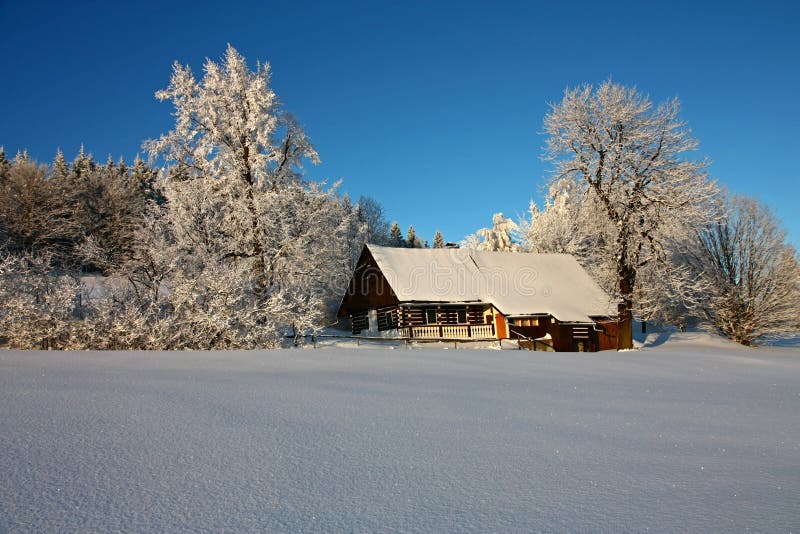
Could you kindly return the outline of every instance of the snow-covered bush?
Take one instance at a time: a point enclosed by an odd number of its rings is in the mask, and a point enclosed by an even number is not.
[[[81,289],[78,279],[66,274],[53,272],[51,268],[52,257],[41,254],[30,254],[12,255],[5,252],[0,260],[0,342],[16,348],[33,349],[55,349],[68,347],[74,339],[80,337],[80,319],[82,314]]]
[[[764,205],[753,199],[734,195],[727,203],[725,217],[720,221],[703,229],[698,235],[698,242],[688,260],[693,272],[705,281],[707,288],[701,299],[704,316],[711,328],[744,345],[749,345],[772,336],[795,335],[800,331],[800,264],[795,250],[786,240],[786,234],[774,214]]]

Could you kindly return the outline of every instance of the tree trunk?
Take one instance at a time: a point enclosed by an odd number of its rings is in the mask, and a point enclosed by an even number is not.
[[[632,305],[633,301],[632,297],[636,274],[634,269],[621,263],[618,267],[619,287],[621,297],[621,301],[618,305],[618,350],[633,349],[632,328]]]
[[[247,207],[250,214],[251,222],[253,257],[252,269],[253,273],[254,292],[259,303],[262,304],[266,299],[270,283],[267,279],[266,266],[262,244],[260,240],[259,231],[258,211],[256,205],[254,188],[256,187],[255,180],[248,162],[249,154],[249,147],[246,142],[242,139],[244,171],[241,176],[246,188]]]
[[[630,309],[626,304],[622,302],[618,304],[618,332],[617,349],[620,350],[633,349],[632,336],[632,313]]]

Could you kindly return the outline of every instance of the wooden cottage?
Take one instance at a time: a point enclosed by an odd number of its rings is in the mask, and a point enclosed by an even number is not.
[[[572,256],[563,254],[536,254],[478,251],[467,249],[433,249],[397,248],[365,245],[339,309],[339,318],[350,318],[353,334],[418,339],[519,339],[529,343],[538,339],[540,348],[550,346],[555,351],[592,351],[617,348],[615,304]]]

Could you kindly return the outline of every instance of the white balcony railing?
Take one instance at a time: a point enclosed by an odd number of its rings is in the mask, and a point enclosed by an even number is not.
[[[426,339],[449,339],[494,338],[494,332],[493,325],[421,325],[399,328],[398,333],[400,337],[404,337]]]
[[[476,338],[490,338],[494,337],[494,331],[492,325],[470,325],[471,333],[471,337]]]

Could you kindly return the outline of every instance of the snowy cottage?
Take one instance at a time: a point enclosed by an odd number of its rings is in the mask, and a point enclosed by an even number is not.
[[[615,304],[572,256],[563,254],[535,254],[479,251],[467,249],[439,249],[395,248],[365,245],[338,312],[340,318],[350,317],[353,334],[418,339],[502,339],[543,340],[557,351],[595,351],[617,348]]]

